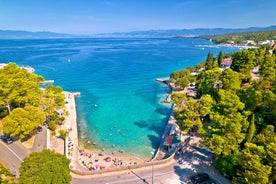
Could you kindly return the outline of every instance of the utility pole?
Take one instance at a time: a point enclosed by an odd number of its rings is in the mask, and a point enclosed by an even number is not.
[[[151,152],[151,153],[153,156],[151,161],[152,163],[152,184],[154,183],[154,166],[153,162],[154,156],[154,152]]]

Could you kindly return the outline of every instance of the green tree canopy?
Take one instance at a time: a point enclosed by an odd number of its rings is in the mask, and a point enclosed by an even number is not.
[[[254,111],[256,109],[261,107],[262,99],[262,91],[256,89],[254,86],[250,85],[249,86],[245,86],[240,89],[238,93],[241,100],[245,105],[245,107],[246,109]]]
[[[14,176],[13,176],[11,172],[10,174],[10,171],[0,164],[0,183],[3,184],[13,184],[17,183]]]
[[[239,159],[239,162],[243,170],[244,182],[247,183],[256,183],[265,184],[269,182],[269,177],[271,173],[271,166],[265,165],[263,164],[263,160],[266,156],[266,154],[265,150],[263,146],[259,146],[252,143],[246,143],[245,148],[241,153],[241,155]]]
[[[0,69],[0,108],[6,108],[9,114],[14,108],[23,107],[28,104],[30,105],[39,106],[41,97],[41,90],[37,86],[44,81],[43,77],[27,72],[26,70],[15,65],[15,63],[11,63]]]
[[[28,106],[24,108],[17,108],[12,111],[10,115],[5,117],[2,121],[3,127],[2,127],[4,132],[12,136],[13,137],[20,137],[18,138],[23,139],[25,138],[33,132],[36,127],[42,124],[45,120],[45,116],[44,112],[43,112],[37,108],[32,106]]]
[[[208,128],[209,134],[206,139],[206,143],[212,148],[217,155],[224,155],[224,156],[229,154],[233,151],[239,149],[239,144],[245,139],[246,133],[248,127],[247,116],[241,113],[245,105],[240,101],[238,96],[229,91],[220,90],[218,94],[219,96],[219,100],[212,110],[210,114],[210,118],[213,123]]]
[[[211,96],[207,94],[208,95],[203,95],[200,100],[199,106],[198,110],[199,108],[199,113],[201,117],[205,117],[210,114],[212,108],[215,104],[216,103]]]
[[[176,84],[176,86],[178,86],[184,89],[186,87],[187,87],[191,79],[191,72],[190,70],[192,69],[187,68],[189,69],[181,70],[177,71],[172,73],[170,77],[170,80]]]
[[[202,128],[202,124],[199,117],[200,117],[199,111],[199,107],[196,100],[192,98],[188,98],[185,106],[181,108],[180,112],[179,112],[176,114],[178,121],[179,119],[178,124],[179,124],[181,129],[187,131],[194,125],[195,125],[199,126],[200,130]]]
[[[256,131],[255,122],[255,115],[253,114],[251,118],[250,124],[248,130],[246,137],[246,142],[251,142],[251,140],[252,140],[254,136]]]
[[[60,111],[64,114],[66,115],[67,113],[65,107],[65,97],[63,93],[62,88],[58,86],[47,86],[44,91],[43,96],[43,102],[42,102],[46,115],[50,121],[49,123],[49,127],[53,132],[56,128],[56,124],[60,124],[63,122],[64,118],[64,117],[57,114],[58,111]]]
[[[267,40],[274,40],[275,38],[276,30],[269,30],[271,31],[255,32],[239,32],[226,34],[222,34],[209,36],[205,36],[202,38],[211,39],[216,43],[227,43],[230,41],[235,41],[235,43],[240,43],[241,41],[248,40],[252,40],[256,42]]]
[[[218,66],[217,62],[216,62],[213,54],[209,52],[206,59],[205,68],[207,70],[211,70],[218,67]]]
[[[261,76],[260,83],[260,88],[268,90],[270,90],[274,91],[273,88],[275,89],[276,79],[276,56],[272,55],[273,56],[266,54],[264,58],[261,62],[261,66],[259,71]]]
[[[254,67],[255,61],[256,61],[255,52],[250,50],[245,49],[239,52],[235,52],[232,56],[232,62],[231,69],[237,72],[239,72],[244,83],[245,82],[249,82],[251,79],[251,71]]]
[[[216,68],[212,70],[206,70],[200,73],[197,78],[198,93],[200,97],[203,94],[208,94],[212,96],[212,97],[216,96],[216,94],[217,90],[221,87],[220,86],[216,84],[218,84],[220,80],[219,79],[222,73],[222,71],[218,68]]]
[[[222,51],[220,51],[218,56],[217,59],[218,66],[220,66],[222,61],[224,58]]]
[[[44,80],[41,76],[28,72],[23,68],[16,66],[15,63],[10,63],[1,69],[0,70],[0,118],[4,118],[3,121],[3,128],[4,132],[13,136],[17,136],[22,139],[28,136],[28,134],[32,133],[35,127],[41,124],[46,118],[51,120],[53,125],[50,127],[55,127],[55,124],[63,122],[64,118],[63,116],[58,116],[56,112],[60,110],[66,115],[67,113],[65,109],[65,98],[61,87],[50,86],[46,86],[45,91],[39,88]]]
[[[232,70],[233,69],[228,68],[223,71],[221,77],[220,75],[220,80],[222,83],[222,89],[229,90],[233,90],[234,92],[240,89],[241,85],[241,82],[239,73]]]
[[[69,184],[71,180],[69,165],[70,162],[65,156],[50,150],[44,150],[41,152],[35,152],[30,154],[29,157],[25,158],[19,169],[20,173],[19,184],[33,183],[40,184]]]
[[[204,142],[214,153],[217,168],[231,177],[233,183],[276,183],[276,132],[275,134],[276,120],[276,60],[275,49],[271,52],[272,47],[266,47],[259,49],[250,49],[232,53],[233,63],[230,69],[222,71],[212,66],[213,56],[209,53],[205,62],[206,70],[202,70],[202,65],[195,68],[199,74],[195,81],[199,99],[191,99],[179,94],[174,94],[173,99],[176,104],[176,118],[181,130],[187,131],[196,124],[199,128],[199,133],[202,137]],[[259,73],[261,78],[255,78],[251,81],[251,76],[254,65],[260,67]]]

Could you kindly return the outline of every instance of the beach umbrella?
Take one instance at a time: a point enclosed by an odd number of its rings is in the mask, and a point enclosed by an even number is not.
[[[106,162],[110,162],[111,161],[111,157],[106,157],[105,160]]]
[[[101,165],[100,168],[100,169],[104,169],[106,167]]]
[[[99,154],[100,156],[104,156],[106,154],[104,152],[100,152]]]

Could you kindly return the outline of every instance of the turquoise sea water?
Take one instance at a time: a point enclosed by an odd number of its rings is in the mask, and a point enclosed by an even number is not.
[[[34,67],[37,74],[43,75],[47,79],[55,80],[55,85],[61,85],[65,91],[77,91],[81,92],[81,96],[76,99],[77,104],[78,122],[80,142],[85,143],[89,141],[97,143],[97,148],[104,149],[109,152],[122,150],[125,153],[147,159],[151,157],[151,152],[154,152],[159,145],[162,134],[170,112],[171,105],[161,103],[170,91],[165,85],[155,81],[156,78],[168,77],[173,71],[197,64],[206,58],[208,52],[213,52],[216,56],[220,50],[227,52],[234,51],[233,48],[216,47],[208,41],[200,39],[146,38],[90,38],[88,39],[60,39],[38,40],[0,40],[0,63],[7,63],[11,61],[15,62],[19,65],[28,65]],[[97,103],[97,107],[93,106]]]

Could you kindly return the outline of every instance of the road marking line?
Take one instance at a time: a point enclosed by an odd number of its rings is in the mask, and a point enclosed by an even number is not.
[[[128,179],[119,181],[115,181],[106,183],[106,184],[110,184],[123,183],[137,180],[141,180],[141,178],[134,178],[132,179]],[[154,175],[154,178],[158,176],[160,176],[168,174],[174,173],[174,171],[171,171],[167,172],[161,173]],[[152,176],[147,176],[143,177],[143,179],[150,179],[151,181]]]
[[[20,155],[18,155],[4,143],[1,141],[2,145],[3,145],[11,152],[22,162],[23,162],[23,159],[18,156]]]

